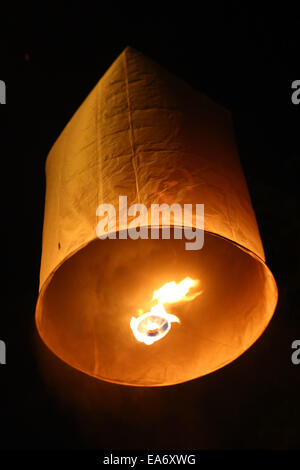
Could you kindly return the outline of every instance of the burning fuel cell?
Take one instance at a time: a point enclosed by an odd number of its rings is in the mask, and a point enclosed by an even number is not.
[[[161,312],[155,316],[152,312],[148,312],[137,318],[132,317],[130,324],[132,330],[136,339],[140,342],[150,345],[166,336],[169,332],[171,328],[171,323],[174,322],[181,323],[178,317],[174,315],[168,314],[165,312],[162,316]]]
[[[130,326],[137,341],[150,345],[166,336],[170,332],[172,322],[181,323],[177,316],[167,313],[163,305],[165,303],[175,303],[183,301],[189,301],[194,299],[201,293],[200,291],[188,296],[187,294],[190,288],[196,286],[200,282],[187,277],[178,284],[174,281],[164,284],[159,290],[154,291],[152,299],[154,301],[156,300],[158,303],[152,307],[150,312],[145,313],[139,316],[138,318],[132,317],[130,324]]]

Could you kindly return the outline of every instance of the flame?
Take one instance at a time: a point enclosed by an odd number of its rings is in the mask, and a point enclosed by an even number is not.
[[[187,295],[189,290],[197,285],[199,281],[187,277],[178,284],[174,281],[167,283],[153,293],[152,301],[157,301],[157,304],[152,307],[150,312],[142,313],[140,309],[138,318],[132,317],[130,322],[130,326],[136,339],[148,345],[152,344],[165,336],[170,331],[172,322],[181,323],[177,316],[167,313],[163,304],[170,303],[175,303],[183,301],[190,301],[202,293],[200,291],[193,294]]]
[[[174,281],[167,283],[158,290],[154,292],[152,300],[158,300],[158,302],[162,304],[167,303],[175,303],[184,300],[191,300],[200,294],[200,291],[191,296],[186,296],[190,288],[195,286],[199,282],[187,277],[178,284]]]

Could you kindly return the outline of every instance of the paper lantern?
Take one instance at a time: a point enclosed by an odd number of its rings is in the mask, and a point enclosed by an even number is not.
[[[230,113],[174,76],[140,53],[127,47],[101,79],[67,125],[51,150],[46,162],[46,195],[39,297],[36,310],[36,324],[41,337],[49,348],[65,362],[87,374],[111,382],[140,386],[161,386],[183,382],[215,371],[237,358],[253,344],[266,328],[273,314],[277,300],[277,288],[273,277],[266,264],[256,221],[237,153]],[[127,227],[138,227],[137,219],[129,214],[126,221],[119,206],[120,196],[127,196],[128,207],[138,203],[149,209],[152,204],[204,205],[204,246],[197,250],[186,250],[185,240],[174,237],[175,229],[170,231],[170,239],[162,239],[162,229],[157,239],[125,238]],[[100,218],[97,209],[101,204],[110,204],[116,211],[116,224],[108,223],[106,230],[117,234],[115,238],[98,239],[97,231]],[[175,214],[171,214],[171,227],[181,226]],[[189,228],[201,228],[194,214]],[[172,317],[163,317],[163,311]],[[173,299],[167,298],[172,290]],[[151,221],[143,226],[150,227]]]

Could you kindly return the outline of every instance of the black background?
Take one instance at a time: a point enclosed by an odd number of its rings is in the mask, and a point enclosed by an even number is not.
[[[22,7],[15,6],[2,17],[0,77],[7,85],[7,104],[0,109],[2,216],[2,282],[3,292],[0,320],[0,338],[7,344],[7,365],[0,366],[0,448],[7,449],[300,449],[300,406],[299,401],[300,367],[291,363],[291,343],[300,336],[299,202],[300,108],[291,104],[291,82],[300,78],[300,21],[294,9],[271,6],[265,8],[212,4],[209,8],[200,3],[194,10],[183,4],[164,9],[145,4],[138,9],[128,5],[109,9],[101,4],[82,2],[80,6],[46,4],[33,8],[27,3]],[[254,346],[233,363],[218,371],[197,380],[171,387],[150,389],[120,386],[98,381],[72,369],[51,354],[38,338],[34,323],[35,304],[37,300],[45,185],[44,164],[48,152],[65,125],[93,87],[127,44],[136,48],[232,111],[239,151],[259,225],[268,263],[278,284],[279,302],[275,315],[266,331]]]

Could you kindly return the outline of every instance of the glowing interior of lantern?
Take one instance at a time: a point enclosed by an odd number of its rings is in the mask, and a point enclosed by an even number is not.
[[[197,285],[199,281],[188,277],[177,284],[175,281],[164,284],[159,290],[154,291],[152,301],[158,302],[151,308],[150,312],[142,313],[137,317],[132,317],[130,323],[131,328],[136,339],[140,342],[150,345],[164,337],[171,330],[171,323],[175,322],[180,323],[179,317],[168,313],[165,309],[164,304],[169,303],[175,303],[185,301],[191,301],[202,292],[198,292],[188,295],[189,290]]]

